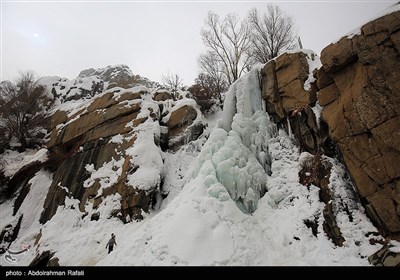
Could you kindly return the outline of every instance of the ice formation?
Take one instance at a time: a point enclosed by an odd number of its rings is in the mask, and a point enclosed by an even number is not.
[[[276,132],[276,126],[271,122],[267,113],[263,108],[259,83],[260,66],[251,71],[232,85],[226,95],[222,119],[211,133],[209,138],[198,158],[197,165],[194,169],[193,178],[199,174],[206,175],[206,186],[216,190],[220,184],[224,186],[233,200],[237,202],[238,207],[244,212],[254,212],[261,197],[265,194],[267,187],[268,174],[270,174],[270,162],[268,148],[268,140],[273,137]],[[226,199],[222,192],[211,192],[221,200]]]

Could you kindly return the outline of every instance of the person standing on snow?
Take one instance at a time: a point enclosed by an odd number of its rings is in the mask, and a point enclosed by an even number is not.
[[[106,246],[106,249],[108,246],[109,252],[108,250],[108,254],[112,251],[113,251],[114,244],[117,245],[116,240],[115,242],[115,237],[114,233],[111,234],[111,238],[108,242]]]

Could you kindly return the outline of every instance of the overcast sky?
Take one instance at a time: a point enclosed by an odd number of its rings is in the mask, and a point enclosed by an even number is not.
[[[214,2],[206,1],[165,2],[103,1],[92,2],[88,1],[38,2],[30,1],[18,2],[1,0],[1,80],[15,78],[20,70],[33,70],[41,76],[54,75],[71,79],[76,77],[81,70],[89,68],[101,68],[108,65],[127,64],[133,72],[160,82],[162,74],[167,72],[180,74],[185,85],[192,84],[197,74],[197,58],[204,48],[199,34],[208,10],[212,10],[222,16],[233,11],[243,18],[251,8],[255,7],[262,11],[266,9],[267,1]],[[273,2],[280,6],[286,13],[294,18],[304,48],[315,50],[318,55],[325,46],[368,21],[371,17],[397,1],[359,1],[355,2],[331,1],[279,1]]]

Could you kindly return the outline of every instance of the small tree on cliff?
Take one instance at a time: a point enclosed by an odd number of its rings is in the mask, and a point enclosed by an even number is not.
[[[292,49],[296,44],[297,35],[295,31],[295,27],[293,18],[289,16],[276,5],[268,4],[266,13],[260,16],[256,8],[250,10],[248,17],[248,21],[252,31],[251,34],[251,46],[249,54],[252,58],[253,63],[256,62],[265,63],[278,55],[281,51]]]
[[[46,88],[38,84],[37,80],[33,72],[25,72],[20,74],[15,83],[9,82],[2,82],[0,89],[0,128],[1,134],[9,139],[14,136],[18,142],[19,141],[21,150],[25,150],[29,146],[37,143],[39,139],[37,138],[43,128],[45,116],[45,107],[49,101],[46,94]]]
[[[172,74],[168,72],[168,73],[162,75],[162,80],[164,87],[172,91],[176,98],[177,92],[182,85],[182,80],[178,74]]]

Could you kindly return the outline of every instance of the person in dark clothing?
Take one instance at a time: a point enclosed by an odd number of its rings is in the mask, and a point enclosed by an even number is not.
[[[107,249],[107,246],[109,250],[108,251],[108,255],[112,250],[113,252],[113,249],[114,245],[118,245],[117,244],[115,240],[115,236],[112,232],[111,237],[111,238],[108,242],[106,246]]]

